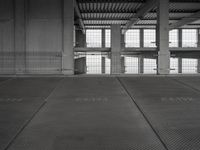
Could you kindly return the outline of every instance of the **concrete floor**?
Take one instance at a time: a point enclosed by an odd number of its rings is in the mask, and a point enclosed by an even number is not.
[[[200,150],[200,77],[119,77],[70,77],[68,78],[0,78],[0,150]]]

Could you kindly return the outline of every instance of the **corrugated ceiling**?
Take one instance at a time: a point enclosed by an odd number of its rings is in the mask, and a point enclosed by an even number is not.
[[[86,28],[93,28],[108,27],[112,24],[121,24],[122,26],[126,24],[143,5],[145,5],[146,1],[147,0],[77,0],[83,22]],[[169,6],[170,14],[170,23],[172,23],[180,20],[186,17],[188,17],[194,13],[200,11],[200,0],[170,0],[170,8]],[[136,27],[145,26],[155,26],[157,22],[156,19],[157,15],[156,12],[156,8],[154,8],[146,15],[135,25]],[[194,25],[195,26],[200,25],[200,21],[196,21],[192,23],[191,22],[190,26]]]

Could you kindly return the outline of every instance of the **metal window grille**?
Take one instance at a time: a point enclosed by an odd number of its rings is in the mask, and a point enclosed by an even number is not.
[[[178,31],[176,28],[175,30],[171,30],[169,33],[169,47],[178,47]]]
[[[193,74],[197,73],[197,69],[198,61],[197,59],[187,58],[183,58],[182,61],[182,73],[187,74]]]
[[[128,30],[125,35],[125,47],[140,47],[140,30],[138,29],[130,29],[132,30]]]
[[[170,74],[178,74],[178,58],[170,58]]]
[[[89,29],[87,30],[86,31],[86,39],[87,47],[102,47],[102,30],[96,29]]]
[[[153,29],[144,29],[144,47],[156,47],[156,31]]]
[[[182,43],[183,47],[197,47],[197,42],[198,44],[197,39],[198,39],[197,36],[197,30],[195,29],[183,29],[182,32]]]

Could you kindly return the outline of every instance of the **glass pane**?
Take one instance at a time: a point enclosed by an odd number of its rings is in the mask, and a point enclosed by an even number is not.
[[[144,32],[144,47],[156,47],[156,31],[153,29],[145,29]]]
[[[182,73],[188,74],[192,74],[197,73],[197,69],[198,61],[197,59],[188,58],[190,59],[184,58],[182,60]]]
[[[128,30],[125,35],[125,46],[128,47],[140,47],[140,30],[136,29],[132,30]]]
[[[176,30],[171,30],[169,33],[169,47],[178,47],[178,30],[174,29]]]
[[[124,57],[125,65],[125,73],[128,74],[138,74],[139,72],[139,67],[138,69],[139,62],[138,57],[134,57],[128,56],[130,57]]]
[[[144,74],[156,74],[157,72],[156,68],[157,70],[157,66],[156,59],[152,59],[144,58]]]
[[[195,29],[183,29],[182,32],[182,37],[183,35],[182,39],[183,47],[197,47],[197,30]]]
[[[111,47],[111,30],[110,29],[106,29],[105,32],[105,46],[107,47]]]
[[[171,68],[170,73],[173,74],[178,74],[178,58],[170,58],[170,70]]]
[[[86,39],[87,47],[102,47],[102,30],[96,30],[90,29],[92,30],[86,30]]]

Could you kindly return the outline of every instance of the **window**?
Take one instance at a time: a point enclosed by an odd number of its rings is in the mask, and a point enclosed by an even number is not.
[[[182,61],[182,73],[188,74],[192,74],[197,73],[197,69],[198,61],[197,59],[191,59],[193,58],[189,59],[190,58],[186,59],[188,58],[183,58]]]
[[[139,62],[138,57],[133,57],[129,56],[131,57],[124,57],[125,65],[125,73],[128,74],[138,74],[139,72],[139,67],[138,69]]]
[[[125,47],[140,47],[140,30],[136,29],[131,29],[133,30],[128,30],[125,34]]]
[[[178,47],[178,31],[176,28],[175,30],[171,30],[169,33],[169,47]]]
[[[178,58],[170,58],[170,73],[173,74],[178,74]]]
[[[144,61],[144,74],[156,74],[157,70],[156,72],[157,66],[156,59],[151,59],[145,58]]]
[[[98,30],[90,29],[91,30],[86,30],[86,39],[87,47],[102,47],[102,30]]]
[[[102,72],[102,66],[101,68],[102,64],[102,58],[100,53],[87,53],[86,58],[87,74],[101,74]]]
[[[111,60],[108,58],[106,58],[105,61],[105,74],[110,74],[111,72]]]
[[[144,29],[144,47],[156,47],[156,31],[153,29]]]
[[[111,47],[111,30],[110,29],[106,29],[105,32],[105,46],[107,47]]]
[[[182,32],[182,41],[183,47],[197,47],[197,30],[195,29],[183,29]]]

